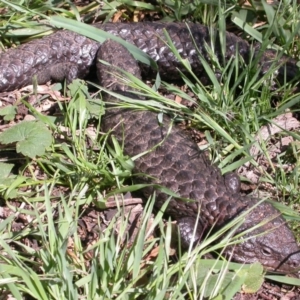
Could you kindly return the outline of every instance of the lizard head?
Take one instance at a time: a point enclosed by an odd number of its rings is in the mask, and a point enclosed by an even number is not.
[[[270,203],[264,202],[253,209],[247,214],[245,221],[239,229],[238,233],[248,230],[251,230],[242,236],[242,242],[233,246],[229,246],[226,250],[226,255],[230,255],[234,261],[247,264],[259,261],[267,270],[282,273],[291,273],[300,271],[300,249],[291,230],[290,230],[285,221],[280,215],[279,211],[274,208]]]

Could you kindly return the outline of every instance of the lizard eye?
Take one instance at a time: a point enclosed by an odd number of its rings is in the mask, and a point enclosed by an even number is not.
[[[262,251],[263,255],[267,256],[271,256],[272,254],[272,252],[270,248],[264,247],[263,246]]]

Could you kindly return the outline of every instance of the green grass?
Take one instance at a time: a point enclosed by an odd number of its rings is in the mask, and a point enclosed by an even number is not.
[[[161,234],[158,238],[148,239],[151,235],[146,226],[152,212],[155,196],[147,202],[140,231],[131,248],[124,247],[121,237],[114,234],[115,221],[111,221],[107,229],[100,233],[96,243],[88,246],[84,244],[77,229],[85,210],[93,205],[104,209],[108,197],[138,189],[137,185],[127,186],[124,181],[130,177],[133,163],[131,158],[124,156],[121,145],[106,146],[107,134],[100,131],[101,115],[105,112],[100,95],[90,96],[85,86],[77,80],[69,88],[70,101],[67,105],[57,102],[63,114],[55,117],[41,115],[30,105],[26,104],[33,115],[48,127],[54,137],[50,147],[46,147],[43,154],[33,159],[26,155],[25,162],[17,175],[11,172],[11,167],[2,170],[0,190],[1,196],[14,212],[0,224],[1,239],[0,288],[1,293],[9,293],[19,300],[26,293],[37,299],[203,299],[208,296],[212,299],[231,299],[243,284],[249,291],[254,291],[266,276],[259,265],[247,266],[226,262],[220,257],[216,260],[202,260],[201,256],[222,248],[232,241],[233,228],[241,222],[241,217],[204,241],[196,248],[185,253],[178,253],[178,260],[170,255],[170,232],[173,228],[169,222],[165,227],[162,222],[162,212],[156,215],[152,227],[157,226]],[[245,66],[240,82],[236,82],[241,71],[237,66],[242,63],[238,57],[226,66],[219,65],[212,52],[213,68],[207,67],[207,71],[214,85],[207,87],[197,80],[183,79],[193,96],[168,83],[156,81],[170,92],[193,102],[196,109],[189,109],[162,96],[153,88],[131,77],[132,84],[151,100],[146,103],[134,103],[152,110],[170,112],[180,120],[184,118],[190,121],[192,127],[205,133],[208,144],[203,148],[209,151],[213,161],[218,164],[223,173],[236,170],[246,162],[260,166],[249,154],[250,147],[256,143],[255,137],[261,128],[288,109],[295,112],[299,111],[299,94],[292,93],[292,87],[288,84],[275,91],[270,90],[267,77],[258,78],[257,68],[253,60],[253,68]],[[264,47],[273,40],[272,47],[297,57],[300,46],[297,38],[299,9],[295,3],[281,3],[277,9],[262,2],[254,2],[251,7],[240,8],[237,2],[220,3],[216,1],[215,5],[207,5],[197,1],[189,2],[167,1],[162,5],[125,1],[106,3],[99,12],[97,2],[82,8],[70,7],[62,1],[53,7],[40,1],[22,2],[1,0],[0,5],[7,10],[0,23],[2,35],[1,41],[4,48],[53,31],[50,27],[36,21],[37,17],[50,23],[71,26],[69,19],[78,19],[81,14],[86,22],[92,20],[96,16],[108,20],[123,7],[124,19],[132,20],[135,11],[155,12],[165,20],[191,20],[218,27],[222,31],[228,28],[240,34],[248,40],[262,42]],[[271,160],[271,176],[263,170],[259,181],[268,183],[267,195],[272,198],[299,210],[299,137],[297,133],[282,132],[281,135],[293,135],[294,141],[290,147],[278,157],[275,165]],[[16,232],[12,230],[11,225],[20,213],[27,217],[28,225]],[[299,280],[278,276],[271,279],[300,286]],[[285,206],[280,208],[289,220],[299,220],[299,216],[292,214]],[[268,157],[269,143],[263,142],[258,148]],[[38,240],[36,248],[26,243],[26,238]],[[220,69],[222,84],[217,80],[214,71],[216,67]],[[87,130],[92,120],[95,125],[94,137]],[[152,258],[151,252],[155,245],[159,245],[159,253]],[[133,108],[133,103],[123,98],[122,104]],[[264,22],[258,29],[244,24],[245,20],[249,25]],[[56,187],[65,187],[65,193],[55,193]],[[126,220],[121,208],[119,215],[125,219],[121,232],[125,230]],[[287,164],[294,164],[294,168],[288,172],[284,169]],[[295,234],[300,238],[300,227],[295,224]],[[270,98],[279,99],[275,107],[271,105]],[[226,235],[221,242],[215,243],[220,234]],[[15,111],[11,109],[5,115],[14,115]],[[20,202],[22,206],[17,208],[13,201]],[[99,224],[103,221],[97,216]],[[254,285],[250,280],[256,278]]]

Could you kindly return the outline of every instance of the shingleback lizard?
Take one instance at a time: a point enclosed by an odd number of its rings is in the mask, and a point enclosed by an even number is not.
[[[167,187],[180,197],[194,200],[188,202],[175,198],[171,199],[166,212],[178,221],[184,241],[189,242],[198,212],[201,211],[196,238],[200,238],[202,231],[213,226],[218,228],[256,204],[258,200],[243,196],[228,185],[218,169],[209,162],[204,154],[199,151],[198,147],[180,128],[173,126],[171,132],[167,133],[172,120],[165,115],[162,125],[158,123],[156,114],[148,111],[133,111],[108,107],[103,123],[104,131],[116,127],[114,133],[120,141],[125,140],[125,154],[133,156],[153,148],[151,152],[136,160],[134,172],[148,176],[136,176],[136,182],[158,184]],[[50,80],[59,81],[66,79],[69,83],[72,79],[85,77],[96,62],[97,53],[101,59],[107,60],[139,77],[140,69],[122,49],[116,46],[115,52],[105,51],[106,43],[102,46],[98,43],[78,34],[68,31],[58,31],[52,35],[27,43],[0,55],[0,92],[21,88],[32,83],[32,77],[36,74],[38,83],[42,84]],[[268,269],[284,272],[294,272],[300,265],[300,250],[291,231],[277,210],[268,202],[263,202],[248,213],[238,232],[249,229],[265,220],[273,219],[244,236],[242,243],[226,249],[225,253],[238,262],[248,263],[259,261]],[[182,56],[189,59],[195,73],[205,81],[206,76],[186,24],[176,23],[165,24],[161,23],[152,23],[114,24],[110,23],[96,26],[115,35],[119,36],[143,50],[157,62],[161,76],[170,80],[178,78],[178,70],[181,66],[165,44],[163,29],[166,28],[174,44]],[[225,55],[227,60],[238,52],[247,62],[250,55],[250,47],[248,43],[231,33],[226,33],[226,51]],[[190,30],[199,50],[208,62],[209,58],[204,43],[210,43],[210,32],[205,26],[190,24]],[[299,72],[294,60],[283,56],[277,63],[282,64],[277,73],[277,79],[293,79]],[[259,59],[263,74],[267,70],[275,53],[268,49]],[[169,196],[158,190],[156,194],[156,207],[160,208]],[[109,86],[112,79],[99,68],[99,76],[103,86]],[[151,187],[143,189],[145,198],[152,194],[155,188]],[[216,55],[222,58],[217,36],[215,47]],[[116,84],[112,89],[122,92],[125,88]],[[146,67],[141,67],[144,73],[150,72]],[[163,139],[162,145],[157,146]]]

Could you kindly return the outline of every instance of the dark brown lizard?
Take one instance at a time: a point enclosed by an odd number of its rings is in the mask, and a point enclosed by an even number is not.
[[[73,32],[62,30],[43,38],[21,45],[15,49],[11,49],[0,55],[0,91],[10,91],[31,84],[34,75],[40,85],[50,80],[59,81],[66,79],[70,82],[75,78],[84,78],[90,71],[96,60],[96,54],[100,46],[99,43]],[[181,78],[177,68],[185,72],[182,67],[165,42],[166,38],[163,30],[166,29],[171,39],[181,56],[188,59],[194,72],[202,81],[207,81],[206,73],[195,48],[194,42],[205,60],[210,61],[210,57],[206,50],[206,45],[211,46],[211,33],[207,27],[199,24],[189,24],[189,29],[185,23],[174,23],[147,22],[143,23],[117,23],[97,24],[93,26],[122,38],[145,52],[157,62],[161,76],[170,80]],[[261,72],[265,73],[276,59],[278,67],[277,76],[278,80],[293,80],[299,72],[296,61],[286,56],[277,59],[274,50],[265,50],[260,58]],[[236,55],[237,49],[240,56],[247,62],[251,54],[251,47],[246,41],[227,31],[226,36],[226,44],[225,61]],[[223,57],[218,35],[216,34],[214,46],[216,56],[222,61]],[[150,71],[148,67],[142,66],[142,70],[145,75]],[[260,49],[256,49],[257,55]],[[190,31],[193,37],[191,38]]]
[[[156,114],[148,111],[134,111],[108,108],[102,127],[107,130],[119,125],[114,133],[121,142],[125,138],[125,153],[134,156],[150,149],[154,149],[135,161],[135,173],[143,173],[148,176],[135,176],[136,182],[158,184],[168,188],[182,198],[187,198],[193,200],[188,202],[172,197],[166,212],[178,221],[182,234],[183,241],[189,242],[198,213],[201,213],[195,240],[201,237],[202,231],[213,226],[218,228],[255,205],[258,200],[242,196],[228,185],[218,169],[207,160],[205,154],[200,152],[196,144],[178,128],[172,125],[171,119],[165,115],[162,125],[158,123]],[[18,88],[31,83],[33,75],[36,75],[39,83],[44,83],[50,80],[69,80],[86,76],[96,60],[97,52],[103,60],[115,61],[118,67],[123,67],[136,76],[140,76],[136,63],[122,50],[116,46],[116,51],[106,50],[98,43],[77,34],[67,31],[60,31],[49,36],[10,50],[0,56],[0,91],[6,91]],[[268,202],[263,202],[250,211],[245,217],[245,221],[237,233],[247,230],[266,220],[265,224],[244,235],[242,243],[226,249],[225,253],[237,261],[247,263],[259,261],[268,269],[284,272],[294,272],[300,265],[300,250],[291,231],[277,210]],[[134,44],[157,61],[161,75],[171,79],[179,78],[177,68],[182,68],[163,41],[164,35],[162,29],[166,28],[172,40],[182,56],[188,58],[195,72],[200,77],[206,77],[188,30],[185,24],[140,23],[138,24],[114,24],[98,25],[103,29],[117,35]],[[250,47],[248,43],[232,34],[226,33],[226,60],[235,55],[237,50],[246,61],[249,57]],[[190,28],[197,46],[205,59],[210,60],[203,44],[211,42],[209,30],[204,26],[191,24]],[[278,69],[278,79],[286,72],[291,80],[298,72],[295,61],[284,56],[280,62],[285,64]],[[274,57],[274,51],[267,51],[261,58],[262,74],[269,65],[270,58]],[[157,189],[156,207],[160,208],[169,196]],[[99,76],[104,86],[110,86],[113,78]],[[145,198],[151,195],[156,188],[150,187],[143,190]],[[128,92],[126,88],[117,85],[111,87],[115,90]],[[216,54],[221,57],[216,39]],[[169,126],[173,126],[171,132],[167,134]]]

